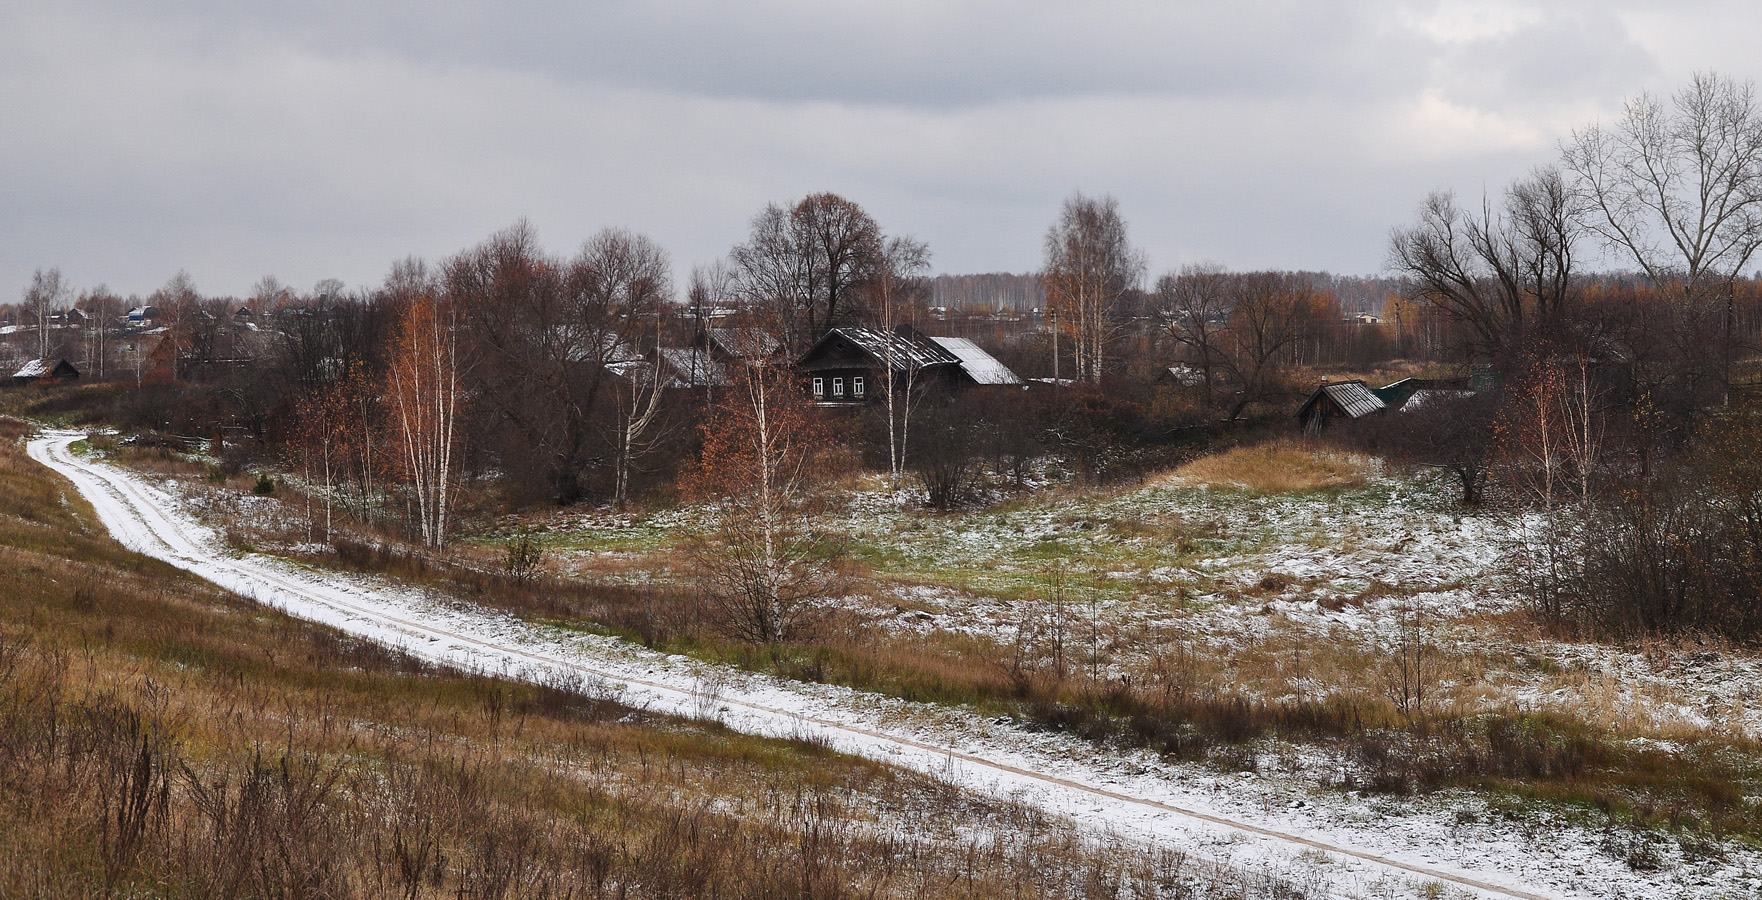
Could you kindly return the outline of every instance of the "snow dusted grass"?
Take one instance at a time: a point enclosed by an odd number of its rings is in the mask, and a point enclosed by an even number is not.
[[[1302,881],[1227,867],[1091,831],[1029,806],[970,793],[947,781],[835,753],[816,740],[768,739],[620,704],[609,686],[583,681],[528,684],[434,667],[411,655],[275,612],[116,544],[82,499],[11,445],[18,429],[0,421],[0,554],[9,566],[0,597],[0,896],[729,897],[1216,898],[1313,896]]]
[[[1076,735],[1126,755],[1147,750],[1173,766],[1169,775],[1224,789],[1236,811],[1303,801],[1302,827],[1432,835],[1440,844],[1506,846],[1511,839],[1584,874],[1608,865],[1649,872],[1625,889],[1631,894],[1720,895],[1700,882],[1755,870],[1762,806],[1755,737],[1762,734],[1762,670],[1753,651],[1691,643],[1611,647],[1562,641],[1536,631],[1499,575],[1505,523],[1458,510],[1450,485],[1385,472],[1372,462],[1345,457],[1305,465],[1272,463],[1302,450],[1286,447],[1186,469],[1133,487],[1101,490],[1053,487],[981,510],[934,515],[873,479],[858,486],[827,523],[843,534],[860,579],[829,611],[819,636],[795,646],[753,649],[721,641],[686,622],[658,628],[614,627],[647,643],[798,679],[845,684],[911,700],[956,704],[1033,729]],[[683,590],[583,613],[597,622],[620,620],[638,603],[687,603],[690,581],[672,550],[693,518],[690,509],[624,517],[605,512],[544,523],[554,573],[588,581],[683,586]],[[1410,631],[1424,647],[1423,697],[1409,713],[1397,709],[1393,651]],[[1256,791],[1216,779],[1242,771],[1257,773]],[[1296,473],[1289,482],[1253,481],[1282,465]]]

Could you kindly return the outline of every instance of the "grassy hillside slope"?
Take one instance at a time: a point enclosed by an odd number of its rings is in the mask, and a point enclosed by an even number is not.
[[[121,548],[103,534],[88,506],[19,449],[24,426],[0,419],[0,710],[0,896],[311,897],[1066,897],[1258,895],[1265,888],[1174,856],[1088,842],[1064,825],[1023,808],[974,799],[935,781],[830,753],[815,744],[757,739],[623,707],[584,684],[538,687],[451,673],[252,604]]]

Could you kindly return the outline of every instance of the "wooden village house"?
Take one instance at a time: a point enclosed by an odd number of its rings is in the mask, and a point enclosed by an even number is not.
[[[891,380],[895,390],[956,390],[978,386],[1022,386],[1021,378],[967,338],[930,338],[907,325],[890,332],[879,328],[854,326],[831,329],[802,356],[797,365],[815,402],[826,404],[861,404],[885,395],[886,378]]]

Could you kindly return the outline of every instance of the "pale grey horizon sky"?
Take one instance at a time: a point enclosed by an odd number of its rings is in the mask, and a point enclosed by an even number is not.
[[[73,287],[146,294],[183,268],[205,293],[243,295],[266,274],[303,289],[332,276],[354,286],[377,283],[399,257],[444,258],[525,216],[551,251],[567,254],[601,227],[628,226],[667,247],[679,273],[727,252],[762,206],[829,189],[862,204],[888,232],[927,240],[941,273],[1035,270],[1045,229],[1072,191],[1114,194],[1155,274],[1189,263],[1380,273],[1387,235],[1436,187],[1475,197],[1553,159],[1571,128],[1611,117],[1639,90],[1668,94],[1701,69],[1752,80],[1762,7],[1728,0],[1673,2],[1257,2],[1230,4],[1143,2],[669,2],[644,4],[526,0],[491,5],[272,0],[266,3],[9,0],[0,5],[0,302],[16,301],[36,268],[59,267]]]

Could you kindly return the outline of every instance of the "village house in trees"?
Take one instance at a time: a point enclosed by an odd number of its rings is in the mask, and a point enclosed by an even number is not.
[[[873,401],[885,393],[886,379],[890,378],[896,390],[950,390],[976,386],[1021,386],[1021,378],[968,339],[928,337],[907,325],[890,332],[876,327],[852,327],[832,328],[804,354],[797,364],[815,401],[826,404],[855,404]]]

